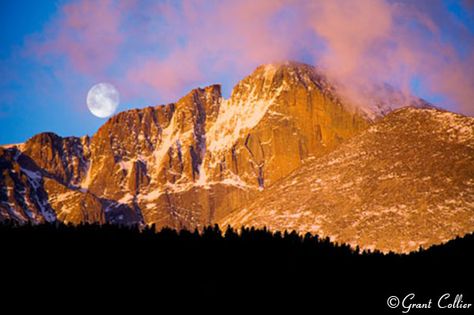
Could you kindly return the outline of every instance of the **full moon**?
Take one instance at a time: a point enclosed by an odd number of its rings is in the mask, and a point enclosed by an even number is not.
[[[90,89],[87,95],[87,105],[91,113],[96,116],[101,118],[105,118],[110,116],[115,113],[119,103],[119,94],[117,90],[113,85],[108,83],[103,82],[95,85]]]

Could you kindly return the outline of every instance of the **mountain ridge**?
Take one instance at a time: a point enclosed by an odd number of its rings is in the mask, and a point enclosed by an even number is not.
[[[216,84],[193,90],[174,103],[124,111],[108,119],[92,137],[60,137],[51,133],[40,133],[19,146],[0,147],[0,219],[12,219],[22,221],[104,222],[123,224],[155,224],[159,227],[167,226],[175,228],[198,228],[223,220],[233,209],[240,209],[309,161],[326,156],[354,137],[376,124],[386,113],[367,114],[339,95],[337,90],[320,70],[309,65],[288,62],[260,66],[236,85],[228,99],[223,99],[220,85]],[[389,112],[393,109],[382,101],[380,108]],[[427,104],[420,100],[412,104],[421,107]]]
[[[297,170],[281,180],[240,210],[236,210],[218,223],[222,225],[265,227],[276,230],[286,229],[313,233],[366,249],[403,252],[413,251],[419,247],[442,243],[452,238],[472,232],[474,226],[474,118],[435,109],[421,109],[408,107],[396,110],[358,135],[350,139],[330,153],[307,163]]]

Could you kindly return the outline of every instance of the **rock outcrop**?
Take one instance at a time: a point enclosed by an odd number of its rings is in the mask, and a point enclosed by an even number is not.
[[[255,72],[237,84],[228,100],[223,99],[219,85],[196,89],[175,103],[122,112],[111,118],[90,138],[60,137],[52,133],[43,133],[35,136],[19,147],[4,150],[16,150],[23,168],[37,173],[42,187],[48,195],[43,202],[52,208],[58,219],[69,222],[94,219],[120,223],[155,223],[159,226],[185,227],[192,228],[212,223],[244,204],[277,181],[302,165],[306,159],[323,155],[337,147],[341,142],[367,128],[371,122],[364,113],[352,109],[341,101],[325,77],[311,66],[294,63],[259,66]],[[66,198],[74,204],[64,212]],[[95,210],[88,214],[82,203]]]
[[[329,237],[334,241],[358,245],[366,249],[377,249],[387,251],[407,252],[447,241],[459,235],[464,235],[474,230],[474,118],[434,109],[405,108],[393,112],[361,134],[352,138],[329,154],[310,161],[284,179],[263,192],[259,197],[220,221],[221,225],[267,227],[274,230],[296,230],[302,233],[308,232]]]
[[[378,94],[374,99],[375,106],[362,108],[344,100],[322,72],[308,65],[288,62],[261,66],[235,86],[229,99],[223,99],[219,84],[195,89],[175,103],[126,111],[113,116],[91,137],[60,137],[52,133],[43,133],[35,136],[23,144],[0,148],[0,220],[8,219],[38,222],[60,220],[66,222],[109,222],[123,224],[155,224],[159,227],[194,228],[218,222],[248,223],[244,220],[233,221],[236,212],[228,216],[234,209],[242,209],[268,197],[269,192],[290,174],[306,167],[310,161],[322,161],[344,143],[365,131],[390,110],[396,102],[404,102],[403,98],[393,90],[385,100]],[[427,106],[422,100],[413,100],[403,105]],[[373,142],[373,152],[381,151],[385,143]],[[426,123],[417,118],[410,123],[416,125]],[[399,141],[409,141],[400,136]],[[257,220],[256,224],[267,224]],[[274,225],[284,229],[284,225]]]

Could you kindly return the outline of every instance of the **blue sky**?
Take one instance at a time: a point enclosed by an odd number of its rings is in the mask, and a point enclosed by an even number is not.
[[[469,1],[390,1],[379,0],[313,2],[303,1],[283,1],[278,5],[272,1],[145,1],[64,1],[2,0],[0,6],[0,144],[24,142],[36,133],[50,130],[63,136],[92,134],[106,121],[91,115],[85,104],[87,92],[94,84],[104,81],[114,84],[122,94],[119,110],[161,104],[177,100],[192,88],[221,82],[225,98],[230,94],[232,86],[260,64],[287,59],[297,60],[323,66],[349,84],[362,77],[362,83],[384,81],[454,111],[473,114],[469,100],[474,94],[474,38],[474,4]],[[380,16],[365,26],[364,16]],[[332,21],[344,21],[333,25]]]
[[[53,18],[64,1],[45,1],[24,0],[20,1],[0,1],[0,43],[0,95],[0,143],[13,143],[22,142],[37,133],[44,131],[53,131],[62,135],[80,135],[92,131],[98,127],[103,121],[94,118],[87,111],[72,111],[66,105],[68,96],[62,89],[61,83],[56,80],[51,69],[24,56],[24,47],[26,38],[41,31],[46,23]],[[41,80],[44,75],[46,83],[42,87]],[[52,90],[45,93],[41,88],[46,88]],[[56,94],[54,98],[50,96]]]

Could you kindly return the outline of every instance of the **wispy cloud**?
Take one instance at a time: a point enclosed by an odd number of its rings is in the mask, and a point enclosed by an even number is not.
[[[28,49],[42,62],[55,66],[57,58],[63,58],[72,71],[93,78],[106,78],[111,76],[122,85],[130,98],[142,95],[169,100],[179,97],[184,88],[224,76],[235,78],[247,74],[258,64],[287,59],[305,60],[325,68],[329,74],[349,88],[348,94],[358,101],[363,100],[357,92],[380,82],[387,82],[410,94],[412,78],[420,78],[425,92],[444,96],[445,106],[470,114],[474,114],[474,47],[471,2],[457,3],[455,8],[449,7],[451,2],[370,0],[356,1],[337,0],[329,1],[307,1],[279,0],[201,1],[197,0],[153,2],[140,1],[118,2],[111,0],[74,2],[65,5],[42,33],[31,40]]]
[[[29,48],[38,57],[45,62],[54,63],[55,58],[65,58],[73,67],[77,71],[84,74],[99,73],[116,61],[119,48],[124,41],[124,34],[120,29],[123,15],[112,0],[104,0],[98,1],[86,0],[84,1],[65,4],[61,9],[58,16],[48,25],[42,34],[37,34],[29,43]]]

